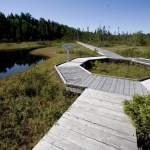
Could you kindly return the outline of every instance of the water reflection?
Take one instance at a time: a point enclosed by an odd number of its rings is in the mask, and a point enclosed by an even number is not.
[[[1,52],[0,50],[0,78],[2,78],[4,76],[12,74],[17,71],[24,70],[28,68],[33,64],[38,63],[44,60],[43,59],[43,58],[39,56],[35,56],[30,54],[29,51],[30,50],[22,50],[24,51],[19,51],[5,52]]]

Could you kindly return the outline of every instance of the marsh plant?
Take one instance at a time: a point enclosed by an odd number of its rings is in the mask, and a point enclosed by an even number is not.
[[[0,123],[0,149],[31,149],[50,128],[61,116],[67,108],[71,105],[77,95],[66,91],[65,88],[61,87],[54,81],[50,79],[44,72],[42,73],[38,71],[34,68],[24,73],[20,73],[16,74],[14,79],[2,88],[4,89],[0,91],[0,114],[1,118]]]
[[[137,137],[138,143],[138,147],[142,147],[140,148],[144,150],[149,150],[150,148],[150,112],[150,106],[149,108],[150,100],[150,94],[145,96],[137,95],[138,94],[134,95],[130,101],[126,100],[123,102],[124,106],[124,111],[131,117],[136,128]]]
[[[89,65],[84,67],[93,73],[105,75],[121,77],[128,78],[139,79],[144,78],[149,76],[150,68],[150,66],[145,65],[137,63],[136,63],[129,61],[116,61],[110,60],[104,61],[100,61],[96,60],[98,61],[89,61],[91,62],[87,64]]]

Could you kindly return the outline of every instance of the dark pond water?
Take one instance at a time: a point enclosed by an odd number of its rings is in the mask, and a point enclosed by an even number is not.
[[[1,80],[4,76],[13,74],[14,73],[18,71],[21,71],[29,68],[32,64],[36,64],[42,61],[43,61],[44,58],[40,57],[41,56],[37,56],[31,55],[29,52],[31,51],[27,50],[22,50],[24,51],[19,51],[5,52],[1,52],[0,50],[0,78]]]

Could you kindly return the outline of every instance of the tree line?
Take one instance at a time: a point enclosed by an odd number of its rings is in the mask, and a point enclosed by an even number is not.
[[[82,30],[79,28],[75,29],[77,28],[70,27],[66,25],[60,24],[54,21],[46,20],[43,17],[38,20],[33,17],[32,17],[30,13],[23,13],[23,11],[20,15],[16,14],[12,14],[12,13],[6,17],[1,11],[0,13],[0,41],[3,42],[19,42],[23,41],[52,40],[60,40],[58,39],[69,41],[67,40],[72,40],[76,41],[76,40],[89,43],[94,43],[99,46],[108,46],[112,44],[114,44],[143,45],[150,44],[150,34],[145,34],[141,31],[135,32],[137,33],[121,32],[119,30],[119,26],[117,32],[112,33],[109,31],[110,27],[109,25],[108,30],[107,30],[105,26],[97,28],[94,33],[89,31],[89,27],[87,27],[87,31]]]
[[[53,21],[48,20],[47,22],[44,18],[41,18],[38,20],[33,17],[28,13],[24,14],[25,13],[21,13],[20,15],[15,14],[14,16],[12,13],[6,17],[1,11],[0,13],[0,41],[7,42],[13,42],[28,41],[47,40],[65,39],[68,40],[74,40],[72,36],[73,35],[75,34],[76,30],[76,29],[66,26],[68,25],[63,25]]]

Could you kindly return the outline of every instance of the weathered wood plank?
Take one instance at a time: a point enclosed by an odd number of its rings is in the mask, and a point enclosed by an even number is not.
[[[68,119],[62,117],[59,121],[58,123],[60,127],[61,126],[75,132],[86,136],[93,139],[94,140],[101,142],[110,146],[114,147],[118,149],[127,150],[135,150],[137,147],[136,143],[134,142],[129,141],[125,139],[123,139],[119,137],[109,134],[105,132],[100,131],[90,127],[86,126],[83,125],[77,122],[68,120]]]
[[[46,141],[42,139],[41,139],[39,143],[32,149],[35,150],[61,150],[61,148],[59,148]]]
[[[88,75],[85,79],[86,80],[84,80],[78,85],[85,85],[87,81],[88,82],[92,77],[92,75]]]
[[[104,91],[109,91],[110,88],[112,84],[113,80],[114,79],[110,77],[109,76],[106,80],[105,84],[102,86],[101,90]]]
[[[111,134],[112,135],[125,139],[133,142],[137,142],[136,136],[136,132],[133,134],[121,132],[110,128],[106,128],[105,126],[101,126],[97,124],[96,124],[93,122],[87,120],[83,120],[83,119],[66,113],[61,117],[69,119],[70,121],[74,121],[79,123],[85,126],[91,127],[100,131]]]
[[[99,150],[103,149],[108,150],[115,150],[117,149],[105,144],[92,139],[92,138],[87,137],[83,135],[72,131],[72,130],[64,128],[64,127],[58,125],[60,124],[56,124],[54,127],[53,126],[49,132],[54,134],[62,138],[64,138],[68,141],[75,144],[76,145],[81,147],[85,149],[91,150],[95,149],[93,150]]]
[[[116,112],[124,113],[123,108],[122,110],[122,105],[116,103],[110,102],[108,102],[104,100],[98,100],[93,98],[85,97],[81,96],[83,97],[79,96],[81,97],[78,97],[77,101],[78,99],[79,101],[91,104],[106,108],[107,108],[111,110],[118,111]]]
[[[131,97],[135,92],[135,90],[134,81],[131,81],[131,79],[129,83],[130,85],[129,90]]]
[[[96,77],[92,75],[92,78],[87,82],[85,84],[86,87],[92,83],[95,79]]]
[[[96,90],[100,90],[101,88],[104,84],[107,78],[108,77],[103,77],[103,78],[99,83],[96,88]]]
[[[93,82],[88,85],[89,88],[93,88],[93,89],[98,85],[98,81],[99,81],[103,78],[100,76],[94,75],[92,75],[96,77],[94,78]]]
[[[86,103],[79,101],[75,101],[71,107],[73,107],[81,110],[90,112],[98,115],[103,116],[107,118],[109,118],[120,121],[128,123],[132,123],[130,118],[126,115],[112,110],[106,109],[108,108],[103,108],[98,106]]]
[[[86,93],[91,95],[92,96],[97,95],[97,97],[99,97],[103,95],[108,96],[113,98],[124,99],[129,99],[130,101],[131,96],[120,95],[118,94],[112,93],[101,91],[96,90],[92,89],[86,89],[83,94]]]
[[[135,93],[137,93],[143,95],[144,94],[142,88],[142,86],[140,82],[134,81],[135,89]]]
[[[109,91],[110,93],[114,93],[116,87],[117,81],[119,79],[115,78],[114,78],[111,86]]]
[[[142,90],[144,95],[147,95],[149,91],[141,84]]]
[[[121,79],[119,80],[120,84],[119,93],[117,94],[124,95],[124,91],[125,81],[124,79]]]
[[[82,150],[84,149],[80,147],[75,145],[72,143],[68,141],[64,138],[60,138],[60,137],[53,134],[49,132],[49,133],[44,136],[43,139],[51,144],[52,144],[61,149],[68,150],[72,150],[70,149],[75,150]]]
[[[71,106],[67,112],[67,113],[77,116],[79,116],[77,115],[81,116],[85,119],[89,118],[90,116],[92,120],[92,122],[98,121],[96,122],[102,125],[108,127],[106,128],[110,127],[109,128],[125,132],[126,133],[130,132],[131,131],[132,133],[134,129],[135,131],[135,127],[129,123],[124,122],[116,120],[109,118],[104,117],[106,116],[102,116],[86,111],[82,110],[72,107]],[[127,130],[129,131],[125,131],[126,130]],[[119,127],[118,125],[119,123]]]
[[[112,97],[111,95],[106,96],[108,95],[97,94],[93,93],[94,94],[88,93],[82,93],[82,97],[83,96],[87,98],[89,97],[90,98],[94,98],[96,100],[102,100],[108,102],[114,103],[122,105],[122,103],[124,99],[116,97]]]
[[[94,124],[96,124],[100,126],[102,126],[106,128],[108,128],[112,130],[115,130],[119,132],[123,132],[125,134],[135,135],[135,131],[136,132],[134,128],[133,129],[131,128],[127,128],[123,126],[122,126],[121,122],[115,122],[113,121],[112,123],[112,120],[108,120],[105,118],[104,120],[103,118],[93,114],[89,113],[88,113],[84,111],[79,110],[77,111],[79,112],[74,112],[78,110],[71,109],[71,110],[66,112],[66,114],[68,114],[72,116],[74,116],[86,121],[91,122]],[[120,124],[117,124],[118,123]]]
[[[124,95],[130,95],[130,81],[129,80],[125,80],[124,93]]]
[[[117,82],[114,92],[114,93],[123,95],[124,85],[124,79],[118,79]]]

